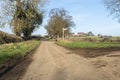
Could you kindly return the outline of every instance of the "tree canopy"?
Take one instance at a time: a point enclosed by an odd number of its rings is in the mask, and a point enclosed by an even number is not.
[[[50,20],[49,18],[48,23],[45,27],[47,31],[49,36],[57,37],[57,36],[61,37],[62,35],[62,29],[65,28],[67,29],[66,33],[70,33],[71,29],[71,27],[75,26],[74,22],[72,20],[72,16],[69,15],[68,11],[66,11],[66,10],[62,8],[63,9],[55,8],[51,10],[49,16],[50,16]]]
[[[117,18],[120,23],[120,0],[104,0],[104,3],[107,8],[110,12],[110,14],[114,16],[114,18]]]
[[[6,14],[7,18],[8,19],[9,19],[11,27],[13,31],[16,35],[21,36],[22,33],[25,38],[29,37],[34,30],[39,27],[39,26],[42,22],[43,16],[42,6],[45,0],[4,0],[6,1],[3,7],[4,8],[3,11],[5,15],[4,14],[4,18]]]

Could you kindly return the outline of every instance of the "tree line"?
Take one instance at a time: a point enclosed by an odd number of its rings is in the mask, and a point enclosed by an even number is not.
[[[0,21],[1,26],[5,26],[6,24],[8,25],[9,23],[9,25],[12,30],[16,35],[21,37],[22,36],[27,39],[29,39],[29,38],[34,31],[38,28],[39,28],[43,21],[44,12],[43,8],[42,10],[44,3],[45,5],[46,0],[7,0],[3,1],[4,5],[2,7],[2,13],[0,18],[4,20],[4,22]],[[62,28],[67,28],[67,33],[70,33],[71,28],[74,24],[74,22],[72,20],[72,16],[68,15],[68,12],[64,9],[63,9],[56,8],[51,10],[49,16],[50,18],[48,22],[45,27],[47,31],[50,36],[61,36],[62,32]]]
[[[34,31],[39,28],[43,21],[44,16],[45,12],[44,14],[43,4],[44,5],[46,4],[46,0],[3,0],[5,1],[0,1],[5,5],[2,5],[2,11],[0,15],[0,27],[2,27],[6,25],[6,24],[9,25],[13,32],[18,36],[23,36],[27,39],[29,39],[29,38]],[[52,8],[49,14],[49,18],[48,22],[45,26],[45,28],[47,31],[49,36],[54,37],[61,37],[62,35],[62,29],[65,28],[66,28],[66,34],[70,34],[71,32],[71,28],[75,26],[75,24],[72,19],[72,16],[70,16],[68,11],[62,8],[54,8],[53,10]],[[119,22],[120,20],[120,0],[103,0],[105,5],[106,6],[109,11],[110,9],[110,14],[114,15],[115,18],[118,18]]]

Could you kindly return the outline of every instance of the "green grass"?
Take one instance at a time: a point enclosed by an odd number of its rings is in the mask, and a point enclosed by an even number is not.
[[[40,41],[38,41],[32,40],[34,41],[29,41],[18,43],[11,44],[9,45],[10,44],[6,45],[0,45],[0,64],[2,64],[11,59],[16,59],[20,57],[24,57],[25,55],[36,47],[40,44]]]
[[[67,47],[70,48],[105,48],[116,47],[120,47],[120,43],[101,43],[87,42],[58,42],[57,44],[61,46]]]
[[[119,42],[120,38],[119,36],[113,36],[109,38],[101,37],[103,38],[96,36],[87,36],[83,37],[70,37],[67,39],[74,41],[87,41],[100,42]]]

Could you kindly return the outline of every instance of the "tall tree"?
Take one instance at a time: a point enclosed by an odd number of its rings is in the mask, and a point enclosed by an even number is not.
[[[6,0],[6,2],[4,6],[3,12],[8,16],[9,16],[8,19],[10,19],[10,23],[12,27],[13,32],[17,35],[20,36],[21,36],[22,33],[24,36],[24,37],[28,38],[35,29],[38,28],[41,23],[42,23],[43,15],[42,7],[43,3],[45,0],[44,1],[42,0]]]
[[[67,29],[66,33],[70,33],[71,29],[71,27],[75,26],[74,22],[72,20],[72,16],[69,15],[68,11],[66,11],[66,10],[62,8],[63,9],[55,8],[51,10],[49,15],[50,17],[50,18],[47,25],[45,27],[49,35],[55,37],[59,36],[60,38],[62,36],[62,32],[63,28],[66,28]]]
[[[110,14],[114,16],[114,18],[117,18],[120,23],[120,0],[104,0],[104,3],[107,8],[110,12]]]
[[[2,18],[0,15],[0,28],[4,27],[5,25],[6,24],[2,21],[1,17]]]

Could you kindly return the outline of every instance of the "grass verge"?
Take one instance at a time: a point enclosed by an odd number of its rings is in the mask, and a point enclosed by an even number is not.
[[[106,55],[111,54],[112,54],[113,51],[120,51],[120,43],[101,43],[87,42],[57,42],[58,45],[63,46],[73,51],[73,53],[77,54],[78,55],[82,56],[86,58],[93,58]]]
[[[16,59],[24,57],[25,55],[31,51],[40,44],[40,41],[36,41],[34,40],[32,41],[27,41],[19,43],[15,43],[8,45],[10,44],[6,45],[0,45],[0,65],[5,63],[6,62],[12,59]]]
[[[57,42],[58,45],[63,46],[65,47],[74,49],[75,48],[93,48],[91,49],[95,48],[93,49],[106,48],[114,48],[112,47],[120,48],[120,43],[101,43],[87,42]]]

